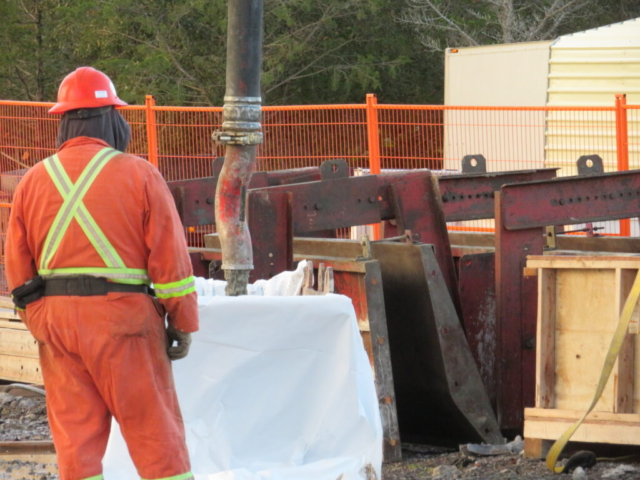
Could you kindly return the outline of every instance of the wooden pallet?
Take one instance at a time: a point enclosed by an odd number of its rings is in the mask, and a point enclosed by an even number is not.
[[[525,409],[524,433],[526,440],[525,455],[532,457],[544,456],[551,440],[555,440],[586,412],[595,392],[607,351],[617,325],[620,313],[640,266],[640,256],[627,255],[623,256],[561,256],[528,257],[527,273],[538,275],[538,311],[536,365],[536,391],[535,408]],[[633,334],[627,334],[617,362],[607,385],[594,410],[573,436],[571,441],[606,444],[640,445],[640,343]]]

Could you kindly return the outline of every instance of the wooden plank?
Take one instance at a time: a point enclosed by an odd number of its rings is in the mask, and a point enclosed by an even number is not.
[[[576,442],[599,443],[634,445],[640,445],[640,422],[614,422],[600,421],[596,419],[588,418],[574,434],[571,440]],[[554,440],[558,438],[576,421],[576,417],[566,418],[538,418],[525,416],[524,438]]]
[[[484,247],[495,247],[495,235],[492,233],[483,233],[463,232],[449,231],[449,238],[451,246]]]
[[[524,438],[524,454],[525,458],[530,458],[541,459],[546,457],[550,449],[553,444],[553,441],[534,438]]]
[[[6,355],[0,355],[0,379],[25,383],[44,384],[41,373],[39,359],[35,358],[22,357]]]
[[[634,378],[635,342],[635,335],[631,335],[627,332],[616,363],[612,372],[614,387],[614,398],[613,411],[617,413],[632,413],[634,406],[634,388],[635,382]],[[638,270],[616,269],[616,294],[614,305],[614,314],[619,318],[627,298],[630,292]]]
[[[39,441],[4,441],[0,442],[0,454],[4,455],[9,453],[18,454],[55,453],[55,448],[53,442],[49,440],[41,440]]]
[[[9,355],[34,358],[37,359],[39,354],[37,342],[30,332],[24,330],[6,329],[0,328],[0,355]]]
[[[58,473],[57,463],[57,459],[54,446],[52,441],[13,441],[9,442],[0,442],[0,465],[7,467],[6,462],[12,462],[10,471],[8,468],[6,473],[10,477],[1,477],[23,480],[29,478],[34,478],[33,465],[29,463],[38,463],[38,473],[48,473],[53,475]]]
[[[580,419],[586,411],[581,410],[544,409],[540,408],[525,408],[525,419],[539,421],[543,420],[552,421],[569,421],[574,422]],[[632,425],[640,427],[640,414],[636,413],[624,414],[626,413],[614,413],[608,412],[592,411],[584,422],[598,422],[602,424],[613,425]]]
[[[483,247],[478,247],[456,246],[452,246],[451,249],[452,257],[457,258],[467,255],[489,253],[495,252],[495,248]]]
[[[313,261],[315,265],[323,262],[326,267],[331,267],[334,271],[358,273],[365,273],[366,271],[365,267],[362,262],[354,262],[353,260],[342,258],[334,258],[322,256],[294,254],[294,261],[298,262],[304,260]]]
[[[26,324],[25,326],[21,321],[17,321],[1,320],[0,318],[0,328],[14,329],[21,330],[27,330]]]
[[[619,252],[636,253],[640,252],[640,238],[636,237],[590,237],[579,235],[557,235],[556,240],[558,249],[563,250],[568,250],[602,252]]]
[[[12,310],[13,310],[15,306],[13,302],[10,297],[0,296],[0,308],[6,308]]]
[[[631,256],[627,255],[613,256],[608,255],[599,257],[595,256],[578,256],[571,255],[561,256],[556,255],[552,256],[529,256],[527,260],[527,267],[534,268],[580,269],[640,269],[640,256]]]
[[[11,311],[4,309],[0,309],[0,319],[16,320],[20,320],[20,319],[19,315],[12,310]]]
[[[555,341],[556,319],[556,271],[549,269],[541,269],[538,278],[539,289],[538,302],[537,341],[536,360],[536,406],[542,408],[551,408],[555,406]]]

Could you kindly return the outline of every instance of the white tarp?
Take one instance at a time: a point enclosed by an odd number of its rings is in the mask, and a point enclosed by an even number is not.
[[[205,286],[210,296],[199,296],[201,327],[194,337],[188,358],[173,363],[178,395],[184,418],[193,474],[199,480],[347,480],[380,478],[382,455],[382,430],[372,372],[362,342],[351,301],[340,295],[314,296],[261,296],[221,297],[218,282],[198,281],[201,295]],[[139,480],[115,421],[104,462],[105,479]],[[284,283],[298,282],[295,275]]]

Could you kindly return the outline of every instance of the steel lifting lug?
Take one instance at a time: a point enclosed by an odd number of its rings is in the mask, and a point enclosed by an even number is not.
[[[213,133],[211,137],[213,142],[223,145],[257,145],[263,143],[263,136],[262,132],[227,132],[218,130]]]

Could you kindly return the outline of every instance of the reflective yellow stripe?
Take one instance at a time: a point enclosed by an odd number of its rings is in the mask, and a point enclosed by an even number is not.
[[[196,291],[196,288],[197,287],[193,286],[185,290],[178,292],[168,293],[158,293],[156,289],[156,297],[163,299],[184,296]]]
[[[82,228],[84,232],[107,266],[111,268],[126,268],[124,263],[116,251],[97,224],[82,202],[80,202],[77,212],[74,214],[74,218]],[[53,155],[49,171],[53,178],[59,182],[58,188],[63,195],[68,195],[73,186],[73,183],[64,169],[57,155]]]
[[[109,148],[104,148],[95,155],[81,173],[76,182],[67,193],[59,169],[62,167],[56,155],[45,160],[45,167],[64,200],[49,231],[43,247],[40,265],[40,269],[46,269],[58,248],[63,237],[67,230],[91,184],[110,159],[121,152]]]
[[[80,267],[82,268],[71,268],[47,269],[39,270],[38,274],[46,278],[52,278],[60,276],[88,275],[98,277],[107,278],[117,283],[132,284],[150,284],[150,278],[146,269],[131,269]]]
[[[71,181],[57,155],[45,159],[44,164],[47,171],[63,199],[63,204],[58,212],[45,241],[40,263],[39,275],[49,278],[59,276],[88,275],[107,278],[116,283],[131,284],[150,284],[150,278],[147,271],[143,269],[128,269],[119,255],[106,236],[99,227],[83,203],[83,198],[102,169],[108,162],[121,152],[110,148],[103,148],[91,160],[80,175],[75,184]],[[97,252],[105,263],[106,268],[80,267],[53,269],[47,268],[68,228],[72,219],[76,220]]]
[[[195,278],[191,276],[179,281],[165,284],[160,284],[154,283],[154,288],[157,298],[169,298],[187,295],[195,290]]]
[[[154,479],[140,479],[143,480],[189,480],[194,478],[193,474],[190,472],[174,476]]]
[[[102,474],[99,475],[90,477],[81,480],[103,480],[103,478],[104,478]]]

